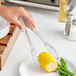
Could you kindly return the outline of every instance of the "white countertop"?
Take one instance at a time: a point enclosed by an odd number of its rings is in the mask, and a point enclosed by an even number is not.
[[[70,58],[69,59],[74,61],[75,63],[76,61],[76,42],[69,41],[65,36],[64,37],[63,31],[64,33],[65,23],[62,23],[58,22],[58,16],[59,16],[58,12],[54,12],[46,10],[39,9],[35,8],[27,8],[26,6],[26,10],[30,13],[31,13],[34,18],[36,24],[38,29],[39,29],[39,30],[45,37],[50,44],[54,46],[60,56],[65,57],[66,59]],[[25,36],[24,33],[21,32],[11,52],[4,66],[2,71],[0,71],[0,76],[20,76],[19,72],[19,68],[20,64],[22,61],[26,61],[27,58],[30,57],[30,51],[29,47],[30,48]],[[35,42],[33,34],[30,30],[29,33],[31,38],[32,36],[32,42]],[[73,13],[74,12],[75,14],[76,10],[75,12],[76,9],[74,9]],[[54,74],[51,75],[54,76]],[[30,71],[29,72],[30,74]]]

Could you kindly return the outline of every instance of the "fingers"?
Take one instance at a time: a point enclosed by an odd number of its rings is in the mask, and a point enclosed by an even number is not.
[[[22,15],[23,18],[25,17],[31,24],[34,28],[36,28],[32,15],[30,15],[24,8]],[[30,27],[26,25],[26,26],[30,28]],[[26,24],[25,21],[24,23]],[[25,19],[23,19],[23,20],[24,20]]]
[[[26,21],[24,17],[22,17],[22,19],[27,28],[29,28],[29,26]]]
[[[23,26],[18,19],[14,22],[15,24],[15,26],[16,24],[23,33],[24,31],[24,27]]]
[[[31,29],[32,30],[34,30],[35,27],[33,26],[32,25],[25,17],[22,17],[22,19],[24,23],[26,26],[27,27]]]
[[[27,15],[26,18],[32,25],[35,29],[36,27],[34,21],[31,15]]]

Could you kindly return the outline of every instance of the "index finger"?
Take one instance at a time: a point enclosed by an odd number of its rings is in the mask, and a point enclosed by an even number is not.
[[[30,22],[33,27],[34,28],[36,28],[34,21],[31,15],[26,11],[24,11],[23,14],[23,18],[26,18],[29,22],[29,24]]]

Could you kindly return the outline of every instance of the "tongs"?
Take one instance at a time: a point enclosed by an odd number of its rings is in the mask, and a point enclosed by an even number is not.
[[[44,46],[45,46],[47,50],[50,50],[48,52],[56,59],[59,64],[60,61],[60,57],[56,51],[54,47],[47,42],[46,41],[42,36],[37,29],[33,27],[29,21],[25,18],[25,22],[27,23],[28,27],[31,27],[29,28],[34,30],[32,30],[36,35],[44,44]],[[24,32],[26,36],[31,48],[31,52],[32,58],[36,65],[37,64],[39,66],[37,58],[37,52],[33,45],[32,46],[31,40],[29,36],[25,26],[24,25],[25,31],[26,32]],[[67,63],[72,69],[72,70],[76,76],[76,70],[75,72],[76,68],[75,65],[73,65],[70,61],[69,63],[70,59],[69,61],[65,59]]]
[[[55,59],[59,60],[58,59],[60,58],[58,54],[57,53],[57,52],[54,47],[47,42],[37,29],[33,27],[31,23],[25,18],[22,20],[25,20],[26,23],[31,30],[32,28],[32,32],[34,32],[37,37],[41,40],[45,47],[50,53],[51,55],[55,57]],[[28,34],[26,30],[26,27],[24,25],[25,31],[26,35],[27,33],[27,38],[31,47],[32,47],[33,50],[35,48],[33,47],[30,39]]]

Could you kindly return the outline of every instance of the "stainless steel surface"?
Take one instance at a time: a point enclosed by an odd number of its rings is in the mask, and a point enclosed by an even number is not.
[[[76,0],[71,0],[70,5],[69,3],[70,6],[68,12],[68,13],[72,11],[76,5]]]
[[[24,5],[24,6],[30,6],[30,7],[38,7],[38,8],[44,8],[45,9],[59,10],[59,2],[60,0],[5,0],[5,2],[9,2],[9,3],[16,3],[16,4]],[[74,7],[76,3],[74,3],[74,5],[73,5],[73,1],[75,1],[76,2],[76,0],[68,0],[68,9],[70,13]],[[73,6],[72,5],[73,5]]]
[[[4,0],[10,2],[16,1],[19,2],[17,1],[25,2],[29,2],[34,3],[47,5],[58,6],[56,3],[56,1],[52,0]],[[59,1],[60,0],[58,0],[58,1]]]
[[[68,36],[69,36],[70,32],[71,26],[73,22],[72,23],[73,18],[73,14],[68,14],[66,21],[66,24],[64,34]]]
[[[75,18],[72,22],[72,24],[76,26],[76,20]]]
[[[25,6],[34,7],[46,9],[57,10],[58,12],[59,8],[57,4],[55,7],[55,5],[53,6],[49,4],[45,4],[41,2],[42,3],[33,2],[20,0],[5,0],[5,3],[13,3]]]

